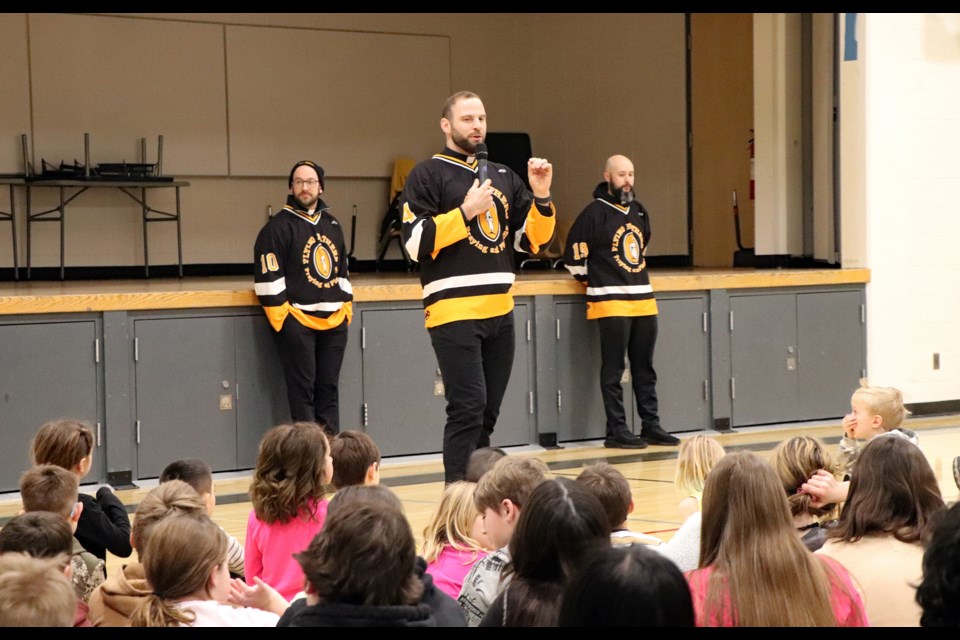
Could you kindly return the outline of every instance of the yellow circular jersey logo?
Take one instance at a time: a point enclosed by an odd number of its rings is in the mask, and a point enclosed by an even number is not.
[[[329,279],[333,270],[333,262],[330,254],[327,248],[322,244],[319,243],[314,253],[314,268],[321,278],[325,279]]]
[[[633,266],[639,265],[642,259],[642,253],[641,244],[635,232],[628,230],[623,239],[622,246],[622,257],[627,263]]]
[[[482,235],[489,241],[494,242],[500,240],[501,229],[499,217],[496,208],[493,207],[477,217],[478,221],[478,226]]]

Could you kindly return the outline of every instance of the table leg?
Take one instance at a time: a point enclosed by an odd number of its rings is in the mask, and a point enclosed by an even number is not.
[[[146,189],[141,188],[141,201],[143,224],[144,252],[145,272],[145,277],[149,279],[148,238],[148,234],[147,230],[148,224],[148,215],[149,209],[146,203]]]
[[[179,186],[175,188],[176,202],[176,225],[177,233],[178,255],[178,268],[179,278],[183,277],[182,241],[181,236],[181,213],[180,188]]]
[[[27,272],[26,279],[31,280],[31,229],[32,225],[31,206],[31,187],[27,184],[25,187],[25,203],[27,239],[27,253],[26,264]]]
[[[10,198],[11,231],[12,237],[13,265],[14,281],[19,280],[17,242],[15,204],[15,193],[13,185],[8,185]]]
[[[60,205],[59,209],[60,217],[60,277],[61,281],[65,281],[65,212],[64,191],[64,187],[59,187]]]

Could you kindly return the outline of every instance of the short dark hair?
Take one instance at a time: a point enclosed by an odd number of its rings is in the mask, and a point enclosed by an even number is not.
[[[442,118],[450,120],[454,107],[459,101],[469,99],[480,99],[480,97],[475,93],[468,91],[459,91],[450,96],[445,102],[442,111]]]
[[[64,517],[49,511],[36,511],[21,514],[13,518],[0,529],[0,553],[13,552],[22,552],[34,557],[49,558],[65,555],[68,559],[73,550],[73,535],[70,524]]]
[[[587,467],[577,476],[576,481],[586,488],[597,497],[603,507],[609,522],[611,532],[625,522],[627,518],[632,497],[632,493],[628,481],[620,471],[608,463],[604,462],[597,462]]]
[[[51,464],[40,464],[22,473],[19,486],[24,510],[28,512],[35,511],[47,511],[55,513],[64,518],[70,517],[79,495],[79,483],[75,474],[60,466]]]
[[[367,471],[372,464],[381,462],[381,453],[373,439],[366,433],[356,430],[348,430],[339,433],[330,440],[330,454],[333,460],[333,468],[332,485],[337,488],[353,485],[360,485],[364,483]]]
[[[922,579],[916,591],[916,601],[922,609],[920,624],[925,627],[960,627],[960,610],[955,606],[960,594],[960,584],[956,579],[960,571],[960,502],[956,502],[947,509],[939,512],[932,522],[932,534],[925,548],[922,564]]]
[[[159,478],[160,484],[173,480],[181,480],[187,483],[200,495],[211,493],[213,485],[212,470],[209,464],[203,460],[196,458],[185,458],[170,463],[162,471]]]
[[[683,574],[676,564],[665,556],[643,545],[609,545],[601,547],[577,571],[566,586],[561,600],[558,627],[631,627],[666,626],[695,627],[695,615],[689,586]]]
[[[508,454],[501,448],[488,446],[475,449],[468,458],[464,479],[469,482],[478,482],[483,475],[492,468],[496,462]]]

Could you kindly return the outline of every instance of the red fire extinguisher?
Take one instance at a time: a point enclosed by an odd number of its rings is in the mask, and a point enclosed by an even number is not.
[[[749,199],[754,200],[755,198],[755,149],[754,138],[752,135],[748,143],[750,166]],[[754,134],[754,129],[750,129],[751,134]]]

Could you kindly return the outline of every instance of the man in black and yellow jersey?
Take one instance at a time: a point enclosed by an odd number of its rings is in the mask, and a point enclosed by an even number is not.
[[[317,421],[331,433],[339,433],[338,384],[347,338],[347,328],[352,318],[352,289],[349,279],[347,255],[342,228],[320,197],[324,189],[324,171],[312,161],[300,161],[294,165],[287,180],[290,191],[286,204],[260,231],[255,243],[255,291],[276,336],[284,372],[292,421]]]
[[[407,178],[401,198],[403,239],[409,255],[419,262],[425,319],[444,384],[447,412],[443,441],[443,458],[446,483],[463,479],[468,457],[475,448],[489,446],[512,368],[515,345],[512,287],[515,278],[514,252],[535,253],[553,237],[555,221],[551,199],[552,165],[543,158],[530,158],[527,168],[530,190],[508,166],[492,162],[486,165],[488,180],[478,180],[484,164],[476,158],[477,145],[484,142],[488,124],[483,103],[476,94],[461,91],[447,99],[439,124],[446,137],[446,149],[416,165]]]
[[[659,421],[655,371],[653,361],[658,329],[658,311],[645,260],[645,254],[651,235],[649,215],[644,206],[634,198],[634,165],[626,156],[614,155],[607,160],[603,174],[604,180],[595,189],[592,202],[580,213],[568,233],[563,263],[575,278],[586,287],[587,319],[597,320],[601,347],[600,387],[606,414],[605,447],[639,449],[654,444],[671,446],[679,444],[679,439],[663,430]],[[638,413],[642,421],[640,435],[633,434],[627,425],[621,383],[625,355],[629,357],[632,383]]]

